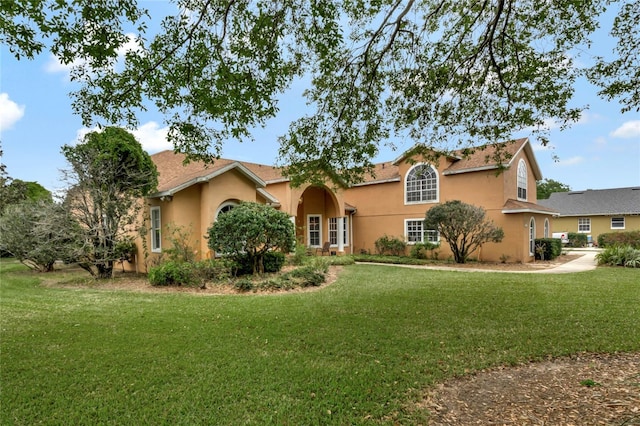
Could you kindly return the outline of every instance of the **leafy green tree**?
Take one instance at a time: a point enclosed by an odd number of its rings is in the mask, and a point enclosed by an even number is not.
[[[426,229],[437,229],[441,237],[447,241],[457,263],[465,263],[470,255],[485,242],[501,242],[504,236],[502,228],[495,226],[492,221],[485,218],[486,214],[483,208],[465,203],[458,200],[453,200],[433,207],[427,211],[424,225]]]
[[[66,197],[66,203],[71,213],[81,225],[84,240],[89,241],[90,248],[79,261],[79,265],[98,278],[108,278],[112,276],[114,262],[120,261],[122,257],[118,245],[126,236],[137,230],[140,205],[139,200],[154,190],[157,185],[157,171],[155,165],[134,136],[120,128],[108,127],[100,132],[92,132],[86,135],[83,142],[73,146],[66,145],[61,149],[71,168],[65,172],[65,178],[71,185]]]
[[[358,180],[369,170],[380,145],[399,136],[431,143],[437,152],[512,139],[515,133],[527,129],[545,145],[551,126],[566,127],[580,118],[581,108],[572,106],[575,80],[585,75],[601,87],[604,98],[620,100],[623,111],[639,109],[640,45],[640,3],[636,0],[562,0],[541,2],[534,0],[459,1],[437,0],[286,0],[277,1],[179,0],[175,14],[164,17],[158,34],[147,35],[147,24],[152,18],[137,0],[90,0],[75,1],[15,0],[0,3],[0,37],[17,58],[31,58],[48,47],[64,64],[75,64],[71,77],[83,85],[73,96],[73,106],[88,127],[95,120],[136,126],[136,112],[151,102],[166,116],[170,139],[177,150],[188,153],[191,158],[213,159],[226,139],[250,140],[253,129],[264,124],[278,113],[278,100],[298,81],[311,85],[305,92],[310,114],[294,121],[281,139],[280,159],[295,182],[328,178],[345,185]],[[587,57],[590,46],[609,41],[593,37],[601,16],[611,8],[617,15],[610,34],[618,43],[611,60]],[[126,43],[131,41],[126,32],[134,28],[136,48],[127,51],[121,66],[114,66]]]
[[[269,206],[257,203],[242,202],[231,210],[220,215],[208,230],[208,247],[218,253],[225,254],[237,260],[248,257],[255,273],[264,273],[264,257],[267,252],[278,250],[286,253],[292,251],[295,246],[295,228],[288,215]]]
[[[548,199],[551,194],[555,192],[567,192],[571,191],[570,186],[562,183],[558,181],[551,179],[544,179],[536,182],[537,196],[538,200],[544,199]]]
[[[66,208],[60,204],[41,199],[36,201],[28,200],[8,205],[0,218],[0,248],[8,252],[22,263],[33,269],[43,272],[53,271],[55,261],[75,262],[84,250],[81,230],[78,224],[71,216]]]

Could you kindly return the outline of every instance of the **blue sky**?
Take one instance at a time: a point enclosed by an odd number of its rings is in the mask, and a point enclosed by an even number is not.
[[[16,61],[3,45],[0,51],[0,138],[4,153],[2,161],[7,167],[9,176],[27,181],[36,181],[51,191],[63,188],[60,171],[67,166],[60,150],[61,146],[75,143],[86,131],[79,117],[73,114],[69,94],[74,88],[68,77],[68,70],[47,52],[32,60]],[[551,135],[551,146],[543,148],[535,138],[531,140],[544,178],[550,178],[569,185],[574,190],[640,186],[640,115],[636,110],[621,115],[619,104],[605,101],[597,97],[595,88],[582,80],[576,87],[574,105],[589,105],[580,120],[567,130],[554,129]],[[294,88],[291,93],[282,97],[279,116],[269,122],[268,127],[255,133],[255,142],[241,144],[233,142],[225,144],[223,157],[266,164],[275,164],[278,148],[277,137],[285,133],[291,120],[304,108],[300,87]],[[161,116],[149,113],[141,118],[141,124],[134,134],[149,153],[172,148],[165,141],[166,132]],[[613,45],[605,30],[600,32],[591,51],[584,52],[581,61],[587,61],[592,54],[608,55]],[[382,147],[376,161],[391,161],[412,145],[414,141],[393,141],[398,150]],[[147,7],[167,6],[166,2],[147,2]],[[529,136],[524,132],[516,136]]]

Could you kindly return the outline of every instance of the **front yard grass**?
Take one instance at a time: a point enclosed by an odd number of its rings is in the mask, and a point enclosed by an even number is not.
[[[424,424],[429,414],[415,407],[427,388],[444,379],[496,365],[518,363],[583,352],[640,351],[640,273],[631,269],[600,268],[590,272],[552,275],[452,272],[365,265],[345,266],[337,282],[316,292],[284,294],[202,296],[186,293],[151,293],[42,286],[40,276],[3,260],[0,272],[0,424],[218,424]]]

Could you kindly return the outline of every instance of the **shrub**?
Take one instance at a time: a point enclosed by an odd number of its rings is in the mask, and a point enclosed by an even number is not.
[[[234,288],[239,291],[244,292],[250,291],[254,288],[254,284],[250,278],[245,277],[237,280],[234,283]]]
[[[234,262],[225,258],[218,259],[209,259],[200,261],[193,264],[197,277],[203,281],[220,281],[228,279],[232,276],[232,273]]]
[[[375,241],[375,245],[377,253],[383,255],[388,255],[397,256],[404,255],[406,246],[406,243],[402,239],[394,237],[390,237],[385,234],[385,235],[379,238]]]
[[[192,264],[184,262],[169,261],[157,266],[150,268],[148,276],[150,283],[155,286],[168,286],[175,285],[179,286],[183,285],[187,286],[191,286],[199,284],[199,281]]]
[[[584,247],[587,245],[588,239],[586,234],[569,232],[567,235],[568,241],[567,246],[570,247]]]
[[[535,258],[537,260],[551,260],[557,258],[561,254],[562,250],[562,244],[560,239],[548,238],[544,238],[542,239],[536,239],[535,242],[536,249]]]
[[[620,266],[635,268],[640,268],[640,250],[634,248],[630,246],[612,246],[605,249],[600,253],[596,255],[596,259],[599,265]]]
[[[297,283],[301,287],[320,286],[325,280],[325,274],[320,270],[316,269],[313,265],[309,265],[304,267],[298,268],[286,274],[287,279],[293,278]]]
[[[417,243],[413,245],[410,251],[410,257],[417,259],[428,259],[428,253],[431,252],[433,257],[433,250],[439,247],[439,245],[431,242],[425,242],[423,243]]]
[[[640,249],[640,231],[627,231],[625,232],[618,232],[604,233],[599,235],[597,241],[599,247],[604,248],[613,246],[617,245],[630,246],[636,249]]]
[[[296,242],[296,243],[293,256],[291,258],[291,263],[298,266],[302,265],[308,257],[307,251],[307,247],[303,244],[299,242]]]
[[[285,257],[284,253],[275,251],[271,251],[264,254],[263,261],[264,272],[268,273],[269,272],[279,272],[282,268],[285,262]]]

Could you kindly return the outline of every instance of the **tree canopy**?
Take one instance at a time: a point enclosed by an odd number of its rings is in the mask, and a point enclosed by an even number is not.
[[[257,203],[243,202],[229,211],[220,215],[208,230],[208,246],[217,253],[228,255],[234,258],[248,257],[255,273],[264,271],[263,259],[266,253],[273,250],[281,251],[285,253],[292,251],[295,245],[295,231],[294,226],[287,214],[267,205]]]
[[[548,199],[552,193],[557,192],[567,192],[571,191],[571,187],[568,185],[552,179],[544,179],[536,182],[537,196],[538,200],[544,199]]]
[[[496,227],[491,220],[486,219],[486,213],[483,208],[462,202],[458,200],[453,200],[434,206],[427,211],[424,225],[426,229],[438,230],[440,237],[447,241],[457,263],[465,263],[470,254],[486,242],[501,242],[504,236],[504,232],[501,227]]]
[[[89,242],[90,250],[86,250],[79,264],[97,278],[111,278],[114,263],[122,258],[118,245],[130,233],[137,230],[138,221],[139,198],[149,194],[157,185],[157,171],[153,162],[132,134],[121,128],[109,127],[100,132],[92,132],[86,135],[83,141],[75,146],[66,145],[61,149],[71,167],[65,174],[70,186],[66,198],[66,203],[71,213],[81,226],[83,233],[83,239]]]
[[[543,2],[532,0],[291,0],[269,1],[231,0],[176,0],[176,13],[165,17],[158,34],[148,34],[149,13],[135,0],[87,0],[75,1],[17,0],[1,4],[0,36],[17,58],[30,57],[48,48],[65,64],[74,64],[72,78],[83,85],[73,96],[73,106],[87,125],[98,122],[136,126],[136,113],[150,104],[164,114],[174,148],[196,159],[214,159],[227,139],[250,140],[254,128],[264,125],[279,112],[279,98],[297,81],[309,82],[305,95],[310,112],[294,121],[280,139],[280,161],[297,182],[328,178],[345,183],[358,181],[370,168],[380,145],[402,136],[438,148],[437,152],[508,140],[524,129],[546,144],[551,125],[567,126],[578,119],[584,106],[574,104],[575,81],[584,75],[601,87],[601,96],[620,101],[623,112],[640,108],[640,55],[636,55],[640,39],[640,3],[636,0],[563,0]],[[617,43],[613,59],[597,58],[586,67],[579,64],[590,46],[598,42],[592,38],[601,17],[609,8],[617,14],[610,32]],[[119,59],[127,43],[135,44]]]

